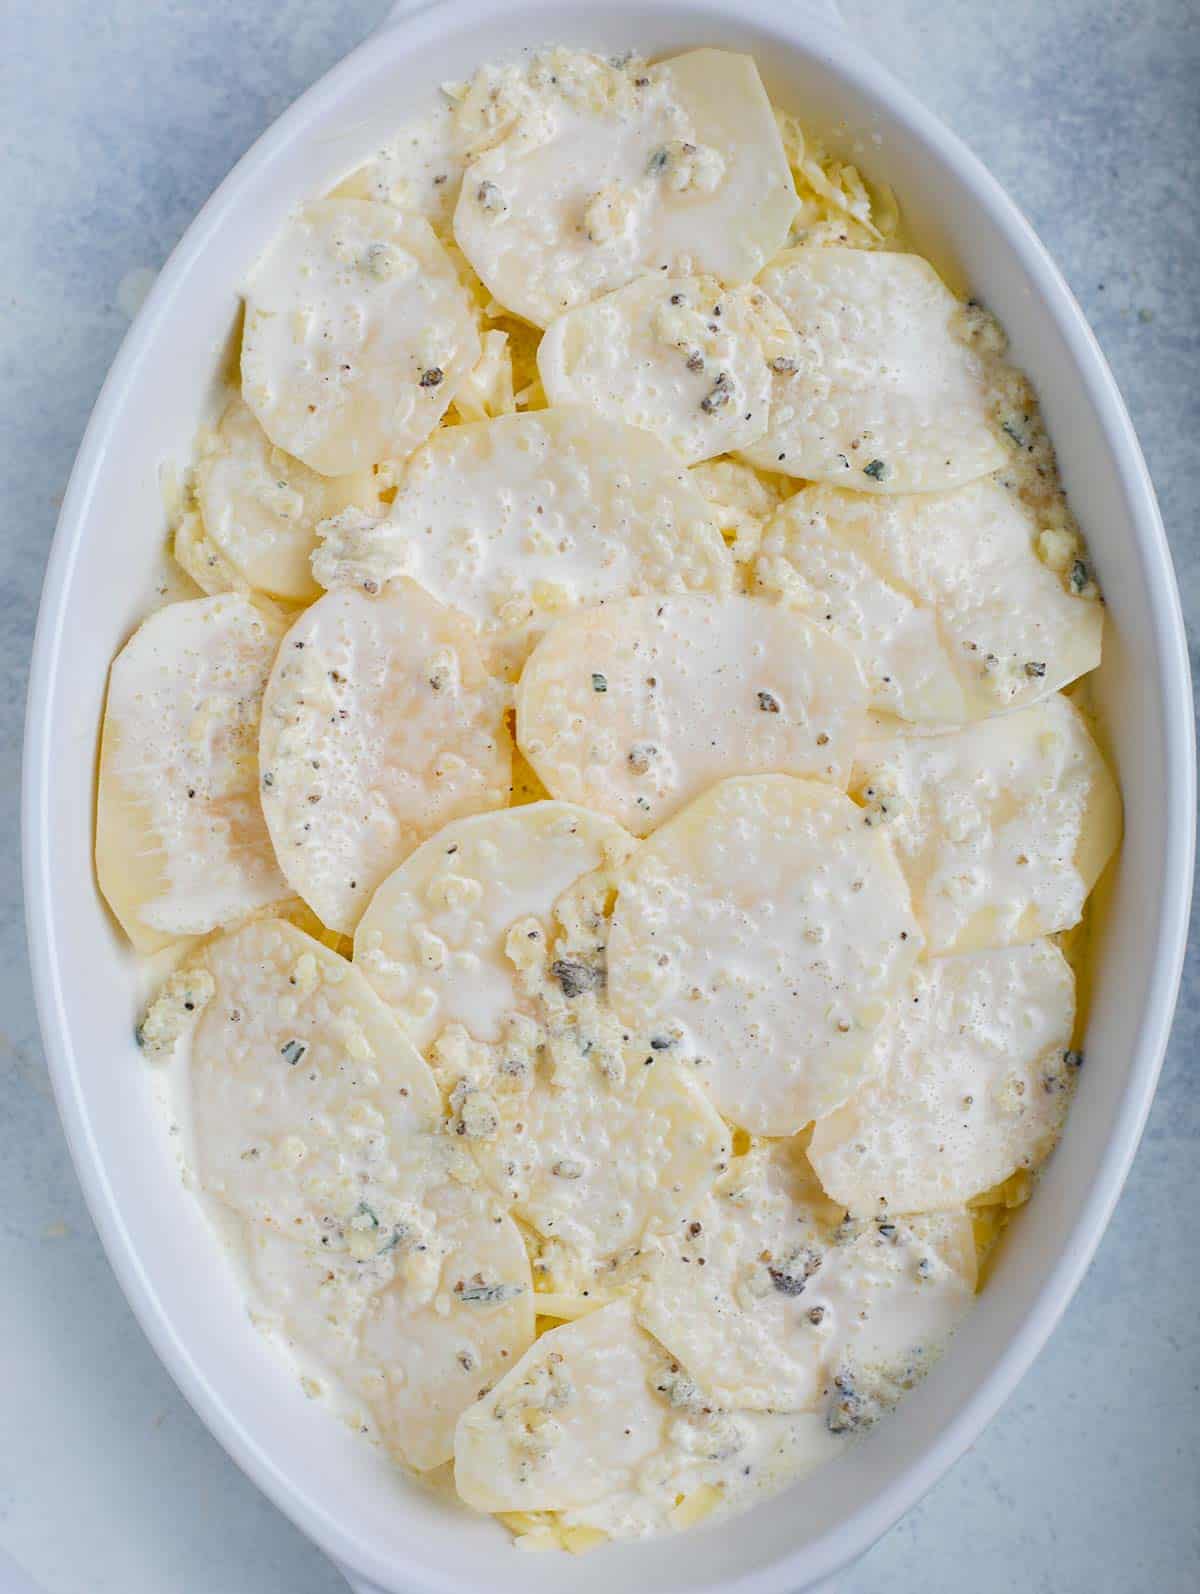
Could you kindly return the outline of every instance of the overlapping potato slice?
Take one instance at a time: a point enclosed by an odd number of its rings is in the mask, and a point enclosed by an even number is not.
[[[832,1224],[842,1215],[831,1210],[796,1139],[776,1142],[736,1159],[714,1189],[690,1205],[667,1239],[641,1293],[638,1318],[683,1363],[689,1373],[722,1405],[763,1410],[794,1411],[815,1407],[827,1380],[836,1326],[812,1319],[808,1282],[823,1263]]]
[[[755,304],[765,297],[756,289],[725,290],[714,278],[679,276],[659,272],[640,277],[619,290],[562,315],[550,324],[538,349],[538,369],[550,404],[585,404],[612,419],[631,423],[655,434],[689,464],[751,444],[767,430],[772,379]]]
[[[730,459],[716,459],[689,469],[689,479],[711,505],[719,528],[729,544],[734,560],[749,561],[757,554],[764,528],[787,495],[796,489],[790,478],[767,475],[742,462]]]
[[[561,1511],[560,1529],[596,1529],[605,1537],[632,1538],[690,1525],[811,1470],[837,1453],[840,1443],[819,1415],[721,1411],[653,1337],[638,1327],[627,1302],[618,1302],[542,1336],[522,1360],[488,1395],[460,1418],[455,1444],[455,1482],[461,1498],[480,1509],[499,1511]]]
[[[863,725],[867,696],[854,656],[818,628],[784,608],[754,598],[686,596],[621,599],[563,619],[539,644],[524,667],[517,696],[517,739],[522,751],[552,794],[610,815],[635,834],[644,835],[724,775],[772,772],[809,776],[844,786]]]
[[[1079,1059],[1070,1049],[1075,1009],[1075,978],[1058,948],[1044,939],[1025,946],[936,958],[914,968],[908,997],[898,1003],[878,1042],[884,1069],[842,1107],[816,1124],[808,1154],[828,1194],[858,1216],[958,1208],[1019,1170],[1039,1165],[1053,1148],[1066,1112]]]
[[[636,1489],[626,1489],[558,1514],[556,1521],[568,1548],[573,1546],[575,1533],[598,1533],[615,1540],[637,1539],[719,1520],[804,1477],[838,1456],[846,1440],[830,1431],[824,1413],[704,1412],[686,1411],[676,1416],[667,1448],[639,1468]]]
[[[468,165],[454,219],[456,240],[480,277],[501,305],[543,327],[557,315],[624,284],[645,271],[675,268],[686,256],[691,268],[732,285],[751,279],[783,244],[798,202],[777,126],[752,57],[704,48],[650,67],[614,65],[599,58],[562,50],[534,68],[529,84],[538,92],[533,104],[518,108],[510,132]]]
[[[366,508],[376,500],[369,469],[341,479],[320,476],[273,445],[244,401],[235,395],[226,408],[209,449],[202,454],[196,470],[196,489],[206,533],[247,585],[287,601],[308,602],[321,593],[310,569],[310,558],[317,544],[316,525],[353,504]]]
[[[811,1311],[820,1313],[820,1329],[828,1329],[835,1349],[833,1385],[827,1396],[826,1422],[834,1433],[851,1434],[869,1427],[924,1377],[972,1305],[977,1281],[977,1264],[972,1223],[969,1214],[960,1210],[905,1217],[882,1216],[860,1224],[847,1223],[839,1230],[811,1284]]]
[[[679,1055],[692,1057],[714,1102],[727,1117],[755,1134],[788,1134],[845,1101],[874,1068],[871,1039],[922,944],[903,878],[886,844],[853,803],[830,787],[780,774],[723,780],[658,830],[641,846],[621,880],[608,946],[609,992],[614,1008],[630,1025],[657,1025],[678,1036]]]
[[[912,893],[914,908],[932,954],[1018,944],[1069,928],[1081,918],[1086,898],[1120,839],[1121,805],[1118,789],[1077,708],[1058,694],[1026,709],[945,734],[932,736],[882,735],[861,746],[851,784],[866,806],[866,821],[888,835]]]
[[[729,1131],[695,1082],[676,1064],[648,1046],[618,1072],[611,1057],[569,1046],[559,1034],[547,1048],[553,1055],[535,1066],[524,1090],[497,1090],[487,1103],[496,1123],[493,1131],[470,1138],[478,1165],[490,1185],[511,1209],[542,1236],[561,1241],[583,1269],[594,1271],[634,1249],[649,1227],[668,1228],[699,1189],[712,1182],[730,1157]]]
[[[950,492],[878,499],[821,486],[803,489],[788,500],[765,530],[756,567],[757,586],[796,607],[855,652],[867,678],[874,707],[913,721],[961,722],[1029,704],[1057,690],[1099,664],[1104,610],[1097,601],[1072,594],[1068,584],[1038,558],[1039,521],[1016,495],[990,479]]]
[[[506,950],[507,932],[516,921],[536,917],[548,934],[547,922],[556,899],[581,876],[621,858],[631,847],[630,838],[614,822],[564,802],[537,802],[453,822],[428,840],[379,886],[355,933],[355,963],[394,1010],[416,1045],[424,1049],[446,1024],[461,1023],[474,1038],[488,1042],[500,1040],[504,1015],[529,1008],[518,986],[518,972]]]
[[[197,1171],[205,1190],[245,1217],[275,1225],[282,1233],[335,1254],[371,1256],[425,1175],[423,1143],[440,1118],[440,1099],[430,1069],[358,969],[284,920],[259,920],[207,945],[201,962],[215,984],[194,1031],[189,1075]]]
[[[175,937],[208,932],[291,894],[276,863],[258,801],[257,742],[260,704],[283,626],[271,615],[239,595],[229,594],[170,604],[147,619],[117,656],[111,667],[101,747],[96,834],[96,869],[101,892],[137,950],[151,953]]]
[[[241,362],[243,396],[273,443],[323,475],[345,476],[385,459],[402,457],[420,444],[438,422],[481,352],[473,308],[448,255],[424,219],[369,200],[329,199],[306,203],[285,223],[255,267],[247,287]]]
[[[1007,457],[991,414],[991,374],[987,364],[958,331],[959,304],[927,261],[918,256],[835,247],[800,247],[777,257],[760,275],[759,284],[788,317],[796,331],[796,343],[774,378],[769,432],[742,452],[751,463],[791,475],[874,493],[934,492],[962,485],[1001,467]]]
[[[672,1407],[654,1388],[670,1363],[659,1347],[636,1326],[628,1302],[617,1302],[541,1336],[512,1371],[459,1419],[455,1447],[455,1484],[462,1499],[484,1511],[553,1510],[588,1504],[633,1483],[639,1466],[663,1448]]]
[[[727,1407],[783,1411],[812,1409],[823,1399],[838,1371],[850,1363],[896,1382],[916,1376],[919,1357],[943,1338],[968,1304],[975,1282],[969,1222],[963,1214],[856,1228],[831,1227],[832,1213],[797,1142],[780,1141],[738,1158],[713,1192],[679,1223],[642,1290],[638,1316],[716,1402]]]
[[[329,198],[373,201],[390,205],[404,213],[425,218],[443,238],[449,235],[465,164],[464,142],[456,126],[453,105],[443,99],[423,117],[407,122],[400,133],[346,178],[332,192]]]
[[[504,723],[502,694],[481,663],[471,626],[413,583],[397,577],[377,597],[353,588],[333,589],[299,616],[283,641],[264,696],[260,750],[263,809],[287,881],[330,928],[351,934],[378,883],[428,836],[452,819],[501,806],[508,800],[512,745]]]
[[[443,602],[454,606],[487,632],[515,632],[528,643],[565,609],[632,593],[731,590],[734,566],[708,507],[671,451],[651,435],[575,406],[512,416],[442,430],[410,461],[391,511],[389,529],[402,538],[407,573]]]
[[[349,1259],[283,1239],[274,1229],[247,1224],[245,1236],[251,1273],[267,1319],[298,1349],[313,1354],[365,1403],[383,1441],[396,1458],[421,1471],[440,1466],[453,1456],[455,1426],[461,1413],[515,1364],[534,1340],[534,1310],[528,1259],[517,1226],[486,1196],[443,1174],[431,1180],[408,1210],[407,1222],[380,1239],[380,1250],[362,1259]]]

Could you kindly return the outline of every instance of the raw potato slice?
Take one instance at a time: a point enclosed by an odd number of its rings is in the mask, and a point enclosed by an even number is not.
[[[410,582],[398,577],[376,598],[352,587],[332,590],[298,617],[283,642],[264,697],[260,751],[264,811],[285,876],[328,927],[350,935],[378,883],[430,834],[455,818],[504,805],[511,773],[511,742],[503,722],[503,701],[496,684],[484,671],[469,624]]]
[[[723,780],[644,842],[622,877],[608,948],[609,991],[614,1010],[629,1024],[668,1026],[680,1034],[679,1053],[697,1059],[699,1075],[722,1114],[754,1134],[787,1135],[844,1102],[873,1070],[872,1036],[922,944],[903,879],[887,845],[848,798],[826,786],[778,774]]]
[[[943,957],[916,966],[908,999],[898,1003],[878,1042],[884,1069],[844,1106],[816,1124],[808,1154],[828,1194],[857,1216],[959,1208],[1020,1169],[1038,1166],[1053,1148],[1069,1103],[1078,1055],[1069,1050],[1075,1013],[1075,976],[1057,947],[1045,940],[1022,947]]]
[[[838,1456],[846,1440],[830,1432],[824,1414],[744,1412],[715,1414],[703,1421],[676,1418],[675,1442],[639,1470],[638,1489],[621,1491],[590,1504],[560,1513],[557,1520],[563,1530],[597,1531],[614,1540],[638,1539],[723,1519],[812,1472]],[[689,1443],[693,1433],[702,1440],[699,1445]]]
[[[485,1511],[554,1510],[589,1504],[634,1483],[639,1466],[665,1447],[672,1408],[654,1387],[668,1363],[659,1346],[636,1326],[628,1302],[619,1302],[542,1335],[522,1359],[486,1396],[459,1419],[455,1447],[455,1482],[459,1495],[470,1505]]]
[[[319,476],[272,444],[246,404],[237,396],[227,406],[210,449],[202,455],[196,470],[196,490],[207,535],[249,586],[285,600],[306,604],[321,593],[308,562],[317,545],[316,524],[353,504],[367,506],[376,501],[369,469],[343,479]]]
[[[409,1199],[429,1157],[423,1143],[440,1119],[440,1100],[431,1072],[387,1008],[353,966],[286,921],[265,919],[222,937],[204,949],[203,964],[216,984],[194,1032],[189,1078],[197,1170],[204,1190],[244,1216],[275,1225],[284,1233],[339,1254],[369,1258],[390,1232],[396,1202]]]
[[[96,869],[101,892],[137,950],[149,954],[176,937],[205,933],[291,895],[277,865],[258,802],[257,734],[263,691],[282,631],[280,622],[239,595],[229,594],[170,604],[148,618],[112,662],[101,745],[96,838]]]
[[[881,499],[824,487],[805,488],[788,500],[765,531],[756,568],[757,585],[803,611],[856,653],[868,679],[873,707],[912,720],[961,722],[1034,703],[1099,665],[1104,610],[1098,602],[1075,595],[1038,557],[1039,521],[1016,495],[990,479],[950,492]]]
[[[442,601],[468,615],[483,631],[513,631],[532,638],[566,608],[639,592],[730,591],[734,566],[709,509],[673,452],[649,434],[574,406],[443,429],[408,465],[390,517],[409,545],[408,573]]]
[[[323,475],[344,476],[413,451],[437,424],[481,352],[473,307],[447,253],[424,220],[369,201],[329,198],[304,205],[286,222],[256,266],[248,285],[241,360],[243,396],[273,443]]]
[[[836,1357],[837,1324],[813,1321],[811,1287],[828,1251],[827,1204],[800,1145],[793,1137],[738,1158],[712,1192],[689,1208],[671,1233],[642,1290],[638,1318],[683,1364],[691,1376],[721,1405],[760,1410],[801,1411],[817,1405]]]
[[[628,1082],[606,1080],[593,1057],[579,1057],[574,1066],[541,1067],[526,1093],[498,1093],[493,1101],[499,1122],[496,1135],[470,1141],[482,1173],[503,1201],[539,1234],[561,1241],[587,1270],[634,1248],[649,1227],[670,1227],[686,1204],[726,1166],[730,1155],[729,1132],[701,1089],[660,1053],[648,1049],[633,1061]]]
[[[868,493],[934,492],[966,484],[1001,467],[1007,458],[992,418],[989,367],[956,330],[961,306],[927,262],[919,256],[834,247],[804,247],[785,252],[762,273],[758,283],[791,320],[797,335],[789,366],[774,377],[770,427],[764,439],[742,451],[749,461],[764,468]]]
[[[912,892],[913,904],[932,954],[1018,944],[1068,929],[1080,920],[1087,897],[1121,837],[1121,803],[1118,789],[1078,710],[1058,694],[1025,710],[939,736],[904,736],[872,740],[861,749],[852,780],[873,828],[883,826]]]
[[[259,1300],[286,1339],[319,1359],[364,1401],[387,1447],[397,1459],[422,1471],[442,1465],[453,1457],[455,1427],[460,1415],[517,1362],[534,1340],[534,1311],[529,1262],[518,1229],[488,1197],[443,1177],[423,1192],[411,1226],[389,1236],[390,1248],[361,1262],[295,1243],[269,1227],[246,1225],[247,1250]]]
[[[443,238],[449,236],[465,163],[462,141],[455,127],[452,106],[444,100],[424,117],[406,124],[399,134],[334,189],[329,198],[372,201],[387,204],[409,215],[423,216]]]
[[[861,1225],[847,1224],[837,1235],[809,1286],[810,1310],[820,1314],[819,1329],[828,1335],[837,1370],[826,1413],[827,1425],[837,1434],[864,1429],[923,1378],[973,1304],[978,1272],[971,1216],[961,1210],[906,1218],[887,1215]]]
[[[424,844],[379,886],[356,931],[354,961],[398,1016],[416,1046],[424,1050],[446,1024],[461,1023],[477,1041],[499,1041],[504,1015],[529,1007],[518,987],[517,970],[504,949],[508,930],[517,921],[536,915],[546,932],[555,900],[581,876],[623,857],[631,846],[630,838],[613,822],[562,802],[539,802],[453,822]]]
[[[685,266],[733,285],[752,279],[783,244],[798,202],[777,126],[752,57],[704,48],[634,72],[568,51],[541,85],[539,101],[519,117],[511,133],[468,165],[454,219],[456,239],[471,264],[500,304],[538,326],[649,271]]]
[[[631,423],[655,434],[690,464],[751,444],[767,430],[771,380],[754,305],[758,290],[726,290],[713,278],[670,276],[657,272],[552,321],[538,349],[538,369],[550,405],[581,403],[592,407],[611,419]]]
[[[815,626],[782,607],[749,597],[634,597],[566,617],[543,639],[525,665],[517,695],[517,739],[522,751],[551,793],[610,815],[635,834],[643,836],[723,776],[776,771],[845,785],[864,722],[867,696],[854,656]]]
[[[207,535],[199,510],[189,509],[180,516],[173,533],[171,552],[176,563],[202,593],[211,596],[226,593],[246,591],[246,583],[217,546]]]

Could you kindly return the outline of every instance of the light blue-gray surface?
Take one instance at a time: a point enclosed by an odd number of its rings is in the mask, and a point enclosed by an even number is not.
[[[381,0],[9,0],[0,19],[0,407],[0,570],[0,884],[0,1543],[52,1594],[341,1594],[342,1582],[320,1555],[244,1480],[190,1413],[145,1343],[114,1283],[80,1199],[44,1075],[25,962],[18,883],[16,786],[26,664],[44,560],[63,488],[89,409],[125,328],[137,271],[159,265],[205,197],[255,135],[382,15]],[[1163,1083],[1127,1190],[1091,1273],[1046,1352],[973,1452],[848,1577],[844,1594],[1187,1594],[1200,1590],[1200,1073],[1200,971],[1194,953]],[[864,41],[967,139],[1026,210],[1073,285],[1112,363],[1143,441],[1171,535],[1190,622],[1200,622],[1200,371],[1200,9],[1194,0],[843,0],[843,10]]]

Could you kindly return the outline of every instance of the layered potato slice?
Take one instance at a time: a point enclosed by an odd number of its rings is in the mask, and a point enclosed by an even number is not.
[[[741,451],[746,459],[762,468],[865,492],[886,494],[941,491],[966,484],[1001,467],[1007,456],[992,416],[992,371],[960,330],[961,306],[925,259],[917,256],[838,247],[812,246],[790,250],[773,260],[758,278],[759,285],[789,318],[797,336],[793,349],[774,374],[770,426],[763,439]]]
[[[283,627],[274,615],[238,595],[228,594],[169,604],[146,620],[114,660],[110,674],[101,745],[96,830],[96,870],[101,891],[135,948],[149,954],[176,937],[205,933],[291,895],[276,862],[258,800],[257,740],[261,701]]]
[[[443,429],[408,463],[387,524],[406,572],[442,602],[455,607],[489,635],[514,634],[518,664],[540,632],[566,609],[636,593],[730,592],[734,565],[709,509],[674,453],[650,434],[577,407],[564,407]]]
[[[419,1469],[449,1460],[457,1415],[532,1342],[534,1323],[529,1264],[520,1234],[493,1200],[461,1180],[451,1144],[437,1133],[442,1107],[431,1072],[377,996],[348,962],[283,920],[257,922],[207,945],[200,964],[212,983],[193,1036],[189,1075],[196,1167],[204,1191],[242,1218],[248,1263],[267,1315],[297,1347],[314,1355],[366,1402],[390,1450]]]
[[[622,599],[564,618],[543,638],[525,665],[517,692],[517,741],[549,792],[610,816],[642,837],[724,776],[775,771],[845,785],[866,712],[866,694],[855,657],[816,626],[781,606],[748,597],[682,596]]]
[[[854,803],[828,786],[779,774],[723,780],[656,831],[639,849],[621,878],[608,947],[609,991],[614,1010],[632,1026],[656,1025],[676,1041],[679,1056],[689,1057],[721,1113],[753,1134],[787,1135],[844,1102],[873,1070],[872,1038],[922,945],[905,883],[887,844]]]
[[[1039,520],[1017,495],[992,479],[950,492],[881,498],[824,487],[807,487],[791,497],[765,529],[755,569],[757,588],[800,610],[855,653],[867,678],[873,708],[919,723],[959,723],[1027,705],[1057,691],[1099,664],[1104,610],[1093,598],[1080,596],[1038,557]]]
[[[408,123],[394,138],[336,186],[329,198],[370,201],[391,205],[405,214],[424,217],[441,237],[448,237],[465,167],[465,153],[452,102],[442,98],[424,117]]]
[[[474,308],[451,260],[425,220],[365,199],[324,199],[305,204],[288,219],[256,265],[247,286],[241,361],[243,397],[273,443],[323,475],[343,477],[386,459],[401,458],[421,443],[440,419],[481,353]]]
[[[964,1213],[862,1226],[839,1225],[796,1139],[773,1142],[737,1159],[715,1189],[679,1224],[641,1290],[638,1319],[678,1358],[692,1378],[724,1407],[790,1412],[815,1408],[831,1393],[832,1381],[851,1365],[870,1373],[881,1399],[885,1384],[916,1380],[922,1356],[943,1340],[970,1303],[976,1277],[970,1225]]]
[[[193,1034],[189,1081],[197,1171],[203,1188],[234,1211],[332,1255],[373,1256],[424,1177],[421,1147],[441,1118],[441,1104],[432,1073],[388,1009],[353,965],[284,920],[257,920],[206,945],[199,962],[213,984]]]
[[[504,307],[538,326],[650,270],[673,269],[686,257],[692,269],[732,286],[752,279],[783,244],[798,202],[777,125],[751,57],[704,48],[645,69],[639,62],[619,65],[576,52],[556,51],[536,63],[528,81],[533,99],[514,105],[512,127],[467,167],[454,219],[456,241],[488,289]]]
[[[208,448],[202,454],[196,469],[196,491],[206,533],[246,585],[289,602],[309,603],[322,591],[312,576],[309,559],[317,546],[317,523],[354,505],[367,509],[376,501],[370,468],[342,478],[321,476],[273,445],[245,402],[236,395],[228,404]]]
[[[815,1408],[827,1381],[835,1325],[813,1320],[807,1285],[822,1263],[831,1228],[843,1215],[827,1203],[796,1137],[770,1143],[735,1159],[717,1185],[692,1204],[665,1240],[639,1296],[638,1319],[681,1361],[691,1376],[722,1405],[763,1410],[794,1411]]]
[[[740,1500],[809,1471],[837,1453],[840,1444],[821,1416],[722,1411],[636,1321],[627,1302],[617,1302],[543,1335],[513,1370],[458,1422],[455,1449],[455,1481],[460,1497],[479,1509],[503,1512],[561,1512],[558,1522],[564,1542],[590,1544],[608,1536],[629,1538],[686,1526],[736,1506]]]
[[[424,843],[379,886],[356,930],[354,962],[397,1015],[415,1044],[423,1050],[448,1024],[461,1024],[477,1041],[500,1041],[504,1016],[530,1008],[507,950],[508,932],[517,921],[536,920],[546,938],[554,902],[583,875],[620,861],[633,846],[628,834],[610,820],[565,802],[538,802],[454,821]]]
[[[619,290],[562,315],[550,324],[538,348],[538,369],[550,405],[585,404],[611,419],[635,424],[659,437],[689,465],[753,443],[768,428],[771,376],[759,313],[764,297],[758,289],[725,290],[716,279],[655,273],[641,277]]]
[[[647,1047],[621,1071],[582,1051],[571,1057],[560,1044],[552,1061],[533,1068],[526,1089],[496,1091],[487,1101],[496,1121],[470,1140],[476,1160],[490,1186],[518,1216],[545,1239],[560,1241],[584,1276],[597,1277],[607,1264],[626,1261],[649,1230],[669,1229],[685,1206],[727,1166],[731,1151],[729,1131],[700,1088],[678,1065]]]
[[[446,1175],[431,1179],[407,1210],[403,1223],[386,1232],[374,1253],[355,1259],[298,1244],[266,1226],[245,1225],[245,1237],[250,1269],[266,1321],[297,1350],[315,1357],[364,1403],[378,1434],[394,1458],[421,1471],[441,1466],[453,1456],[455,1426],[461,1414],[519,1361],[534,1339],[534,1310],[528,1258],[517,1227],[486,1195]]]
[[[460,1418],[455,1441],[455,1484],[464,1501],[484,1511],[555,1510],[587,1504],[633,1484],[638,1468],[665,1446],[672,1407],[653,1387],[670,1364],[658,1346],[637,1327],[628,1302],[617,1302],[541,1336],[521,1361],[487,1395]]]
[[[501,691],[482,665],[471,625],[415,584],[398,577],[374,597],[355,587],[331,590],[298,617],[284,639],[264,697],[260,749],[263,807],[283,873],[326,926],[350,935],[380,881],[433,832],[452,819],[503,806],[508,800],[512,756]]]
[[[868,739],[859,750],[851,786],[864,804],[867,823],[888,836],[911,890],[913,905],[932,955],[1027,943],[1071,927],[1080,920],[1088,894],[1117,846],[1121,830],[1120,793],[1078,709],[1064,696],[1056,695],[1029,708],[942,735],[916,736],[893,730]]]
[[[1068,1107],[1080,1057],[1070,1049],[1075,1011],[1075,982],[1070,967],[1054,943],[1043,940],[1024,946],[942,957],[917,965],[910,977],[910,988],[878,1040],[884,1068],[846,1104],[815,1124],[808,1155],[829,1195],[857,1216],[956,1209],[1009,1178],[1017,1170],[1037,1167],[1053,1149]]]

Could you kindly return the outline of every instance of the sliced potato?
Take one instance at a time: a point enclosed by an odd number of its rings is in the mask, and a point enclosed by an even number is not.
[[[899,1002],[878,1043],[884,1070],[837,1111],[816,1123],[808,1155],[830,1196],[858,1216],[957,1209],[1019,1170],[1039,1165],[1054,1147],[1069,1102],[1078,1056],[1070,1050],[1075,1008],[1075,977],[1058,948],[1044,939],[1030,945],[933,959],[913,970],[909,998]]]
[[[452,819],[501,806],[508,800],[512,745],[503,721],[503,697],[483,668],[470,625],[413,583],[398,577],[376,597],[354,588],[335,588],[299,616],[284,639],[264,697],[260,751],[264,812],[285,875],[292,887],[331,929],[352,933],[375,888],[421,841]]]
[[[665,1056],[648,1048],[630,1062],[627,1079],[609,1079],[594,1056],[577,1056],[572,1067],[559,1052],[553,1065],[540,1066],[526,1091],[496,1093],[494,1107],[498,1121],[495,1133],[469,1142],[484,1176],[507,1205],[539,1234],[561,1241],[583,1267],[594,1275],[600,1265],[633,1249],[649,1228],[668,1228],[698,1191],[711,1184],[730,1157],[729,1131],[698,1086]]]
[[[919,722],[959,722],[1030,704],[1056,691],[1099,664],[1104,608],[1076,594],[1038,558],[1039,521],[1015,494],[990,479],[950,492],[878,499],[825,487],[805,488],[789,499],[765,531],[756,568],[757,586],[797,608],[856,653],[868,681],[874,707]]]
[[[454,219],[455,236],[463,252],[496,299],[508,309],[539,326],[647,271],[682,267],[713,275],[729,286],[750,280],[783,244],[798,202],[774,116],[751,57],[704,48],[634,72],[570,51],[543,77],[536,104],[518,115],[510,132],[468,165]]]
[[[643,836],[723,776],[764,772],[809,776],[844,786],[864,722],[866,694],[853,654],[788,609],[752,598],[689,596],[627,598],[566,617],[541,641],[524,667],[517,696],[517,739],[522,751],[551,793],[610,815],[635,834]]]
[[[587,1504],[634,1484],[639,1466],[665,1446],[672,1407],[653,1387],[667,1362],[660,1348],[636,1326],[628,1302],[619,1302],[542,1335],[520,1361],[481,1401],[466,1410],[458,1422],[455,1447],[455,1482],[459,1495],[470,1505],[485,1511],[554,1510]]]
[[[830,787],[781,775],[759,775],[722,781],[655,832],[640,848],[622,877],[608,947],[609,990],[614,1009],[631,1026],[665,1025],[679,1034],[679,1055],[690,1056],[721,1113],[754,1134],[790,1134],[845,1101],[875,1068],[871,1039],[922,944],[904,881],[885,841],[863,821],[863,811]]]
[[[452,822],[423,844],[379,886],[355,933],[354,961],[396,1013],[416,1045],[424,1050],[445,1025],[459,1022],[479,1041],[498,1042],[505,1014],[529,1009],[518,985],[518,971],[506,952],[507,932],[516,921],[536,916],[548,934],[547,922],[556,899],[581,876],[623,856],[631,846],[628,835],[609,820],[562,802],[536,802]]]
[[[860,1225],[848,1224],[837,1234],[810,1286],[811,1310],[820,1316],[819,1328],[830,1335],[837,1370],[826,1408],[826,1424],[836,1433],[849,1435],[868,1427],[926,1374],[973,1304],[977,1275],[973,1229],[969,1214],[962,1210],[907,1217],[884,1214]]]
[[[556,1520],[564,1534],[580,1530],[598,1532],[613,1540],[638,1539],[720,1520],[818,1469],[840,1453],[846,1440],[830,1432],[823,1413],[738,1412],[675,1416],[674,1442],[639,1471],[638,1486],[559,1513]]]
[[[215,984],[194,1032],[189,1077],[197,1171],[205,1191],[239,1213],[329,1252],[368,1260],[386,1243],[399,1211],[424,1176],[428,1153],[423,1143],[440,1119],[440,1099],[429,1068],[361,974],[337,954],[283,920],[259,920],[216,940],[204,949],[203,964]]]
[[[208,535],[199,511],[193,508],[180,515],[173,532],[171,550],[175,562],[201,593],[211,596],[226,593],[248,591],[246,582]]]
[[[798,335],[792,353],[774,379],[770,429],[760,441],[741,451],[752,464],[791,475],[874,493],[933,492],[964,485],[1001,467],[1007,457],[991,414],[992,398],[989,366],[957,330],[960,305],[927,262],[919,256],[836,247],[803,247],[783,253],[760,275],[759,284],[788,317]]]
[[[406,123],[400,133],[346,178],[331,193],[329,198],[364,200],[387,204],[406,214],[424,217],[442,237],[448,237],[466,163],[463,141],[456,128],[452,104],[443,99],[422,117]]]
[[[911,889],[914,908],[933,955],[1019,944],[1070,928],[1080,919],[1088,895],[1118,843],[1122,827],[1119,791],[1077,708],[1057,694],[1029,708],[939,736],[877,736],[861,747],[852,781],[873,827],[884,828]]]
[[[443,429],[410,461],[392,508],[390,524],[408,543],[408,573],[439,599],[466,614],[485,632],[517,634],[519,659],[539,633],[566,609],[636,592],[730,591],[733,565],[709,508],[670,449],[648,434],[574,406]]]
[[[689,1373],[720,1405],[760,1410],[799,1411],[816,1407],[836,1358],[837,1324],[812,1321],[809,1287],[829,1248],[826,1203],[802,1149],[793,1137],[737,1158],[713,1191],[687,1207],[667,1239],[640,1295],[638,1318],[683,1364]]]
[[[202,455],[196,470],[196,489],[206,533],[244,581],[251,587],[288,601],[307,603],[321,593],[310,569],[310,558],[317,545],[316,525],[352,505],[370,506],[376,499],[369,469],[344,478],[321,477],[271,443],[247,405],[236,395],[225,409],[211,448]]]
[[[150,615],[118,655],[111,667],[101,747],[96,830],[96,867],[100,889],[136,949],[151,953],[175,937],[205,933],[291,895],[277,865],[258,802],[257,736],[262,695],[282,631],[280,622],[239,595],[228,594],[173,603]]]
[[[485,1196],[443,1176],[422,1191],[408,1228],[392,1229],[388,1250],[361,1261],[298,1243],[263,1225],[245,1225],[251,1272],[267,1317],[293,1345],[316,1356],[363,1400],[389,1451],[401,1462],[425,1471],[452,1459],[457,1418],[518,1361],[534,1340],[534,1308],[528,1259],[517,1227]]]
[[[751,444],[767,430],[772,379],[753,302],[762,297],[757,289],[726,291],[716,279],[653,273],[552,321],[538,349],[538,369],[550,405],[584,403],[613,420],[628,422],[653,433],[690,464]]]
[[[481,353],[474,309],[447,253],[424,220],[363,199],[328,199],[306,203],[282,227],[252,273],[247,289],[241,361],[243,396],[272,442],[324,476],[345,476],[414,450],[436,425]]]

